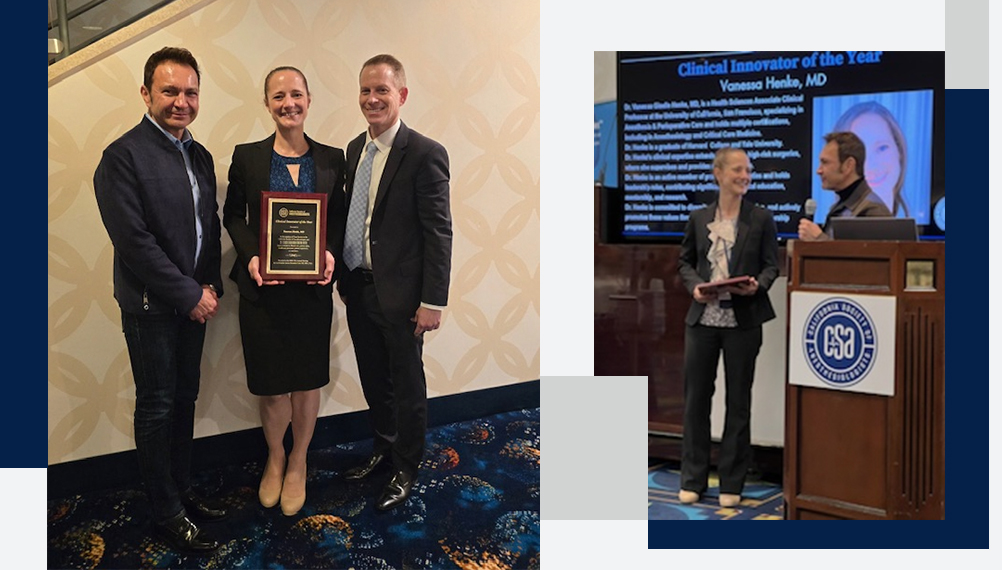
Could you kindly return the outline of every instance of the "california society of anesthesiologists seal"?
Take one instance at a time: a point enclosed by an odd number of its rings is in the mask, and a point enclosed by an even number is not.
[[[806,319],[802,344],[806,359],[812,371],[825,383],[832,386],[842,388],[854,385],[861,381],[872,369],[877,352],[877,339],[873,321],[864,309],[854,301],[844,298],[828,298],[814,307]]]

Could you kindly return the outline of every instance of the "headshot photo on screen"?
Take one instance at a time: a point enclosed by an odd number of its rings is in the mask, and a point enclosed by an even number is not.
[[[866,148],[864,176],[870,186],[896,217],[913,217],[920,226],[930,223],[929,216],[932,168],[933,120],[933,90],[914,91],[823,97],[814,98],[813,131],[814,156],[818,156],[824,144],[823,137],[828,132],[850,131],[859,136]],[[822,221],[837,197],[834,192],[822,190],[819,179],[815,177],[812,183],[812,195],[817,203],[815,222]]]

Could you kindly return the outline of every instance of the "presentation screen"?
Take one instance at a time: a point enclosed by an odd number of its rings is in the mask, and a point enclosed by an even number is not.
[[[921,239],[945,239],[944,106],[945,62],[944,52],[823,52],[618,52],[617,87],[619,182],[603,198],[603,234],[609,242],[680,242],[689,213],[717,199],[717,188],[711,168],[715,150],[727,146],[744,149],[755,169],[746,199],[772,210],[781,239],[794,237],[808,197],[818,204],[813,220],[821,225],[837,197],[833,191],[822,189],[816,171],[825,133],[852,130],[866,145],[865,179],[896,216],[916,219]]]

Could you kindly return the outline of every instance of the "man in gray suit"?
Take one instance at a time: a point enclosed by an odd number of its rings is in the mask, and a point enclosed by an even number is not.
[[[866,155],[865,145],[853,132],[833,132],[824,137],[826,143],[820,154],[817,172],[821,179],[822,189],[836,191],[838,199],[827,215],[824,228],[805,218],[800,221],[798,229],[799,238],[808,241],[820,241],[832,239],[829,222],[833,217],[845,216],[858,217],[889,217],[893,216],[889,209],[869,186],[864,177],[864,167]]]
[[[422,459],[427,419],[427,399],[422,354],[424,332],[438,329],[448,297],[452,246],[448,154],[442,145],[412,130],[399,119],[400,108],[406,101],[408,93],[403,65],[393,56],[382,54],[365,61],[360,74],[359,105],[370,127],[347,146],[346,217],[336,232],[335,252],[339,293],[346,302],[349,327],[374,436],[373,453],[367,462],[344,473],[347,480],[362,480],[382,466],[393,465],[393,475],[376,502],[377,509],[388,510],[406,501],[416,480],[418,467]]]

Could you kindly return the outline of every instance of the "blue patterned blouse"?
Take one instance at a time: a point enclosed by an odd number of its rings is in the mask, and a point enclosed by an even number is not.
[[[270,190],[280,192],[304,192],[311,193],[315,191],[316,183],[315,167],[311,149],[299,157],[288,157],[280,155],[273,150],[270,171]],[[288,168],[289,164],[296,164],[300,166],[298,187],[293,181]]]

